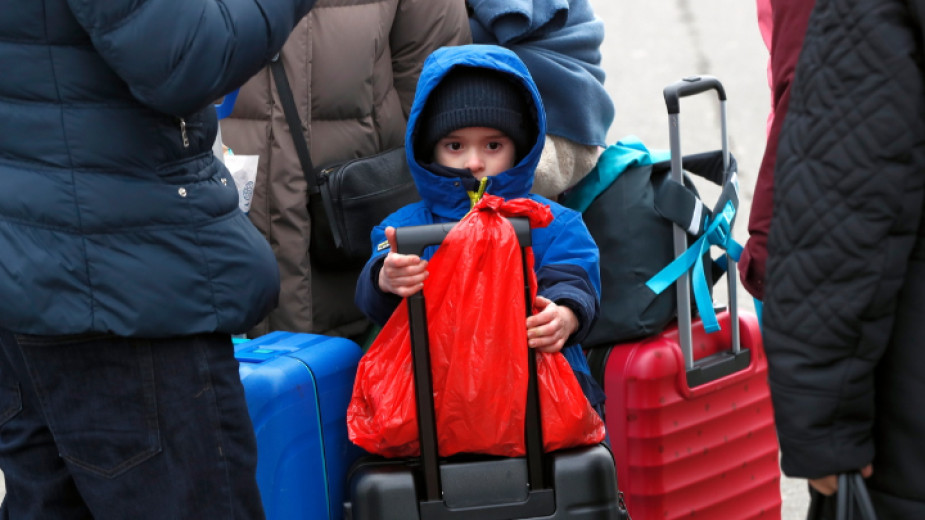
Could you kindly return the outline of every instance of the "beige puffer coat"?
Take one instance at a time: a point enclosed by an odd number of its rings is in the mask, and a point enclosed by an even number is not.
[[[311,12],[296,27],[280,54],[289,78],[315,167],[373,154],[401,145],[420,70],[426,57],[438,47],[472,42],[464,0],[319,0]],[[305,180],[269,69],[264,69],[241,88],[232,116],[221,121],[223,142],[236,154],[260,155],[256,186],[249,217],[270,242],[280,267],[281,290],[278,308],[252,331],[252,336],[278,330],[351,336],[361,332],[367,322],[353,304],[356,278],[359,272],[332,273],[313,270],[308,252],[310,229]]]

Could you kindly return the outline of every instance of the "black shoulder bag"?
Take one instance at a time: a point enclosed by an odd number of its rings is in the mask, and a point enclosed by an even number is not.
[[[281,103],[308,187],[308,209],[311,221],[311,234],[309,248],[312,263],[323,270],[336,271],[355,269],[362,266],[372,254],[370,235],[373,228],[394,211],[420,199],[406,161],[404,147],[398,147],[371,156],[353,159],[339,164],[323,167],[316,171],[313,165],[292,92],[282,63],[277,55],[270,65]]]

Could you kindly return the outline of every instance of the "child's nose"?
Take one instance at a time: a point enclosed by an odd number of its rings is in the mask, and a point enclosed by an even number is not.
[[[468,155],[466,163],[466,168],[473,172],[481,171],[484,167],[484,162],[479,153],[473,152]]]

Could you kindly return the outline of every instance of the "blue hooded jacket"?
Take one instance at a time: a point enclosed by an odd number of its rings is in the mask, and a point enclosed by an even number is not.
[[[15,0],[6,3],[0,26],[0,173],[4,189],[0,199],[0,327],[19,333],[55,335],[97,332],[140,337],[163,337],[216,331],[231,333],[247,330],[275,305],[279,289],[277,264],[267,243],[238,208],[236,187],[229,173],[210,151],[218,128],[213,101],[240,85],[279,51],[296,22],[310,10],[314,0],[245,0],[229,3],[195,0],[104,0]]]
[[[575,312],[581,327],[569,339],[563,352],[576,372],[589,374],[587,363],[578,343],[586,336],[599,311],[600,289],[599,252],[579,213],[530,192],[544,142],[545,128],[545,114],[538,90],[522,61],[511,51],[495,45],[469,45],[440,48],[429,56],[424,65],[409,118],[405,142],[407,160],[422,201],[406,206],[386,218],[371,234],[373,252],[358,280],[356,303],[374,322],[384,324],[402,299],[396,295],[382,292],[378,285],[378,278],[385,256],[389,251],[384,228],[458,221],[470,210],[470,199],[461,179],[436,174],[417,162],[413,148],[421,114],[429,95],[451,69],[458,66],[487,68],[508,74],[530,94],[538,134],[531,149],[514,167],[488,179],[486,192],[506,199],[529,198],[550,206],[554,219],[548,227],[532,229],[532,237],[539,294],[561,305],[566,305]],[[425,250],[424,258],[430,258],[436,248]],[[580,378],[583,386],[591,383]]]

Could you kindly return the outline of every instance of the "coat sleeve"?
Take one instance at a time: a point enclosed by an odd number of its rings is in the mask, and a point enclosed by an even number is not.
[[[410,111],[422,65],[429,54],[440,47],[468,44],[472,42],[465,2],[460,0],[400,0],[390,34],[394,83],[396,89],[399,94],[404,114],[407,118]]]
[[[473,31],[480,33],[477,38],[483,42],[490,38],[500,45],[506,46],[517,41],[530,38],[540,37],[563,28],[569,19],[570,0],[469,0],[473,15]]]
[[[767,236],[772,216],[773,178],[779,134],[789,105],[791,85],[807,25],[813,6],[812,0],[776,2],[773,12],[773,22],[774,32],[773,45],[769,46],[771,57],[768,71],[772,89],[773,109],[764,152],[757,176],[748,222],[749,238],[745,245],[738,267],[742,286],[755,298],[763,301],[766,270]],[[766,41],[771,39],[769,26],[772,22],[762,17],[758,23],[763,26],[762,33]],[[770,12],[769,0],[758,0],[759,12],[766,8]]]
[[[241,85],[262,67],[279,51],[295,24],[314,5],[314,0],[105,0],[68,0],[74,16],[89,35],[96,50],[108,64],[127,84],[136,98],[152,108],[168,114],[182,116],[200,109]]]
[[[526,65],[540,92],[547,117],[547,134],[563,137],[580,144],[595,146],[607,146],[606,134],[613,120],[615,108],[612,100],[604,87],[605,72],[601,65],[601,47],[604,37],[604,22],[595,15],[589,0],[469,0],[473,15],[469,23],[475,43],[499,44],[515,52]]]
[[[537,275],[538,294],[560,305],[566,305],[574,312],[579,322],[579,329],[566,341],[566,346],[579,343],[586,337],[597,318],[600,311],[600,263],[599,251],[586,227],[577,212],[569,210],[556,216],[551,232],[544,234],[548,242],[535,267]]]
[[[775,175],[774,210],[769,234],[764,334],[770,367],[769,376],[785,474],[797,477],[814,478],[862,467],[873,460],[874,370],[887,347],[899,295],[922,215],[925,156],[925,92],[918,57],[922,51],[913,30],[900,21],[909,19],[906,2],[887,1],[874,10],[855,0],[818,0],[810,22],[792,86],[790,105],[780,137]]]

